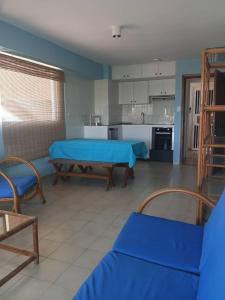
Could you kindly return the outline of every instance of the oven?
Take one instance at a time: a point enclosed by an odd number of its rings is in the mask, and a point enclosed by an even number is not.
[[[173,160],[173,129],[170,127],[153,127],[152,130],[152,148],[150,151],[150,159],[156,161],[172,162]]]

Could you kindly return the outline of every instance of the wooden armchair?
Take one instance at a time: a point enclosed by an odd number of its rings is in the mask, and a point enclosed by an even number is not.
[[[138,213],[142,213],[145,207],[152,201],[158,197],[169,193],[182,193],[193,198],[198,201],[197,203],[196,220],[196,224],[201,224],[202,222],[202,211],[203,205],[205,205],[210,208],[213,208],[215,205],[211,200],[201,194],[198,193],[190,190],[179,188],[163,188],[165,189],[161,189],[154,192],[144,199],[144,200],[138,209]]]
[[[12,202],[13,206],[12,211],[19,213],[21,212],[20,205],[21,201],[29,200],[39,193],[43,204],[46,202],[43,192],[41,178],[39,173],[35,166],[30,162],[18,157],[6,157],[0,161],[0,165],[7,163],[13,162],[20,163],[25,165],[32,170],[33,175],[19,176],[9,176],[4,172],[0,170],[0,202]]]

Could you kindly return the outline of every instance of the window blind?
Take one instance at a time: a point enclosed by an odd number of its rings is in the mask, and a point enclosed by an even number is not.
[[[63,85],[64,79],[64,75],[62,71],[23,60],[13,57],[0,54],[0,95],[1,115],[4,141],[5,155],[10,156],[19,156],[29,160],[40,158],[48,155],[48,151],[49,147],[53,141],[65,138],[64,116]]]

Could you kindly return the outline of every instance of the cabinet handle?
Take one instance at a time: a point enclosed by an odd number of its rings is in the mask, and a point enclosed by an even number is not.
[[[163,75],[162,74],[160,71],[159,75]]]
[[[157,75],[157,73],[154,74]]]
[[[131,76],[127,75],[127,78]]]

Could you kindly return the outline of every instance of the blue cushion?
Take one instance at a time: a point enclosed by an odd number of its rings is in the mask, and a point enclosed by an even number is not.
[[[208,221],[204,227],[203,246],[201,261],[200,266],[200,282],[198,296],[198,300],[225,300],[225,189],[216,206],[213,210]]]
[[[144,259],[148,261],[160,264],[166,266],[194,273],[199,273],[199,268],[202,246],[203,228],[195,225],[145,215],[137,213],[132,213],[116,240],[113,246],[113,250],[136,257]]]
[[[23,196],[28,190],[30,188],[36,183],[36,177],[31,175],[30,176],[12,177],[11,178],[13,181],[15,185],[17,190],[17,194],[20,196]],[[0,198],[9,198],[13,197],[13,193],[11,188],[8,182],[2,177],[0,179]]]
[[[83,284],[72,300],[166,300],[196,300],[196,292],[198,285],[199,276],[192,274],[168,268],[116,252],[109,252],[103,259],[86,281]]]

